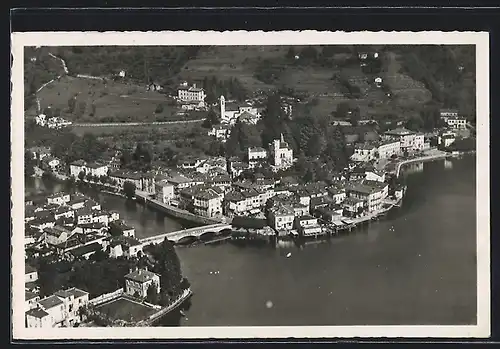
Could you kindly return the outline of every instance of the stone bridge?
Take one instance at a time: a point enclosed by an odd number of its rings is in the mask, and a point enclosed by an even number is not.
[[[139,240],[143,245],[147,245],[152,243],[157,244],[163,242],[165,238],[173,242],[177,242],[184,238],[189,237],[193,237],[198,238],[207,233],[212,233],[217,234],[224,230],[231,230],[231,224],[218,223],[220,224],[215,224],[198,227],[172,232],[145,238]]]

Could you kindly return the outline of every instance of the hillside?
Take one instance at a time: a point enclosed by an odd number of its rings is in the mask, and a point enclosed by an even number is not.
[[[34,50],[30,55],[38,55],[35,63],[25,58],[26,84],[25,90],[27,94],[37,89],[45,82],[61,74],[62,68],[60,62],[49,56],[48,52],[65,59],[70,75],[83,74],[99,76],[111,76],[122,70],[127,73],[124,82],[128,86],[108,85],[105,90],[91,91],[96,89],[95,82],[81,82],[64,80],[39,94],[50,105],[55,105],[60,108],[67,104],[71,94],[90,95],[85,101],[89,109],[84,113],[87,118],[114,118],[130,120],[129,114],[134,114],[133,119],[150,118],[159,102],[169,103],[162,94],[139,96],[132,101],[125,101],[123,95],[132,95],[125,90],[133,88],[143,89],[147,81],[154,81],[164,86],[166,92],[173,92],[178,82],[182,80],[203,84],[204,79],[215,77],[220,81],[236,80],[247,90],[249,95],[276,89],[289,88],[306,94],[307,112],[313,115],[327,116],[334,113],[339,103],[346,102],[359,109],[362,117],[368,118],[394,114],[406,118],[417,116],[424,105],[431,101],[440,107],[457,108],[472,118],[475,113],[475,67],[473,47],[457,46],[421,46],[315,46],[295,47],[279,46],[129,47],[53,47]],[[357,54],[362,52],[379,52],[379,57],[365,65],[361,64]],[[384,79],[381,87],[374,84],[375,77]],[[96,106],[100,113],[89,113],[92,104]]]

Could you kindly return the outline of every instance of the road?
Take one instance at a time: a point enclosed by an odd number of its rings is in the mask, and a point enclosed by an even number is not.
[[[114,123],[74,123],[70,126],[75,127],[109,127],[132,126],[137,126],[160,125],[170,125],[181,124],[198,123],[204,121],[204,119],[197,119],[193,120],[180,120],[176,121],[156,122],[138,122],[118,123],[120,122]]]

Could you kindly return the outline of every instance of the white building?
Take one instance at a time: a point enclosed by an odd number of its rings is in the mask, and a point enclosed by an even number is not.
[[[271,156],[273,163],[273,165],[276,170],[290,168],[293,164],[293,151],[284,140],[282,133],[280,139],[274,141],[271,150]]]
[[[47,203],[49,204],[53,204],[62,205],[69,202],[70,200],[70,194],[62,192],[58,192],[53,194],[52,194],[47,197]]]
[[[87,163],[82,160],[78,160],[70,163],[70,176],[77,178],[81,171],[88,175],[89,173],[93,176],[97,176],[98,177],[107,175],[109,170],[107,165],[100,164],[94,163]]]
[[[363,143],[361,144],[356,144],[355,146],[353,156],[352,154],[351,159],[352,161],[363,162],[367,162],[375,159],[376,157],[377,150],[377,146],[373,144],[367,143]]]
[[[285,206],[281,205],[276,210],[272,210],[269,215],[271,227],[275,229],[276,231],[291,230],[293,227],[295,216],[294,211],[289,208]]]
[[[461,117],[450,117],[446,119],[447,126],[453,129],[466,129],[467,120],[465,118]]]
[[[224,197],[223,192],[215,189],[217,188],[208,188],[197,191],[193,195],[193,199],[194,213],[201,216],[213,218],[214,217],[220,217],[222,214],[222,204]]]
[[[249,166],[250,169],[255,167],[256,164],[260,161],[266,160],[268,155],[266,149],[259,147],[249,147],[247,151],[247,154]]]
[[[301,235],[304,236],[311,236],[318,235],[322,233],[322,229],[319,225],[318,223],[318,219],[314,217],[306,215],[307,216],[296,217],[295,220],[295,224],[296,228]]]
[[[144,299],[147,295],[148,288],[152,285],[156,288],[158,294],[160,291],[160,278],[158,274],[149,271],[144,269],[139,269],[130,273],[125,276],[125,293],[132,296],[136,296]]]
[[[155,183],[156,200],[160,201],[167,204],[173,199],[175,195],[174,192],[174,185],[166,180],[162,180],[160,181]]]
[[[386,183],[376,181],[364,180],[363,182],[351,188],[349,188],[348,193],[349,197],[360,200],[364,202],[365,207],[369,213],[379,211],[382,207],[383,201],[388,195],[388,184]]]
[[[425,138],[423,134],[414,132],[405,128],[399,128],[385,132],[384,136],[385,140],[399,140],[400,144],[401,151],[420,151],[424,149]]]
[[[389,158],[394,155],[400,155],[401,153],[401,143],[398,141],[390,140],[386,140],[388,141],[383,141],[379,146],[377,151],[380,159],[385,159]]]
[[[194,84],[190,87],[187,83],[188,82],[184,82],[178,89],[178,98],[180,101],[187,102],[204,102],[206,95],[204,90],[205,89],[196,87],[196,84]]]
[[[459,115],[458,110],[454,109],[441,109],[440,112],[440,116],[445,122],[447,119],[448,118],[457,118]]]

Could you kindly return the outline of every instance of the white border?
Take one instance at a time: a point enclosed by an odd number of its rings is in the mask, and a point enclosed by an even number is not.
[[[12,216],[13,231],[12,246],[12,263],[13,295],[12,299],[13,339],[202,339],[215,338],[219,339],[240,338],[342,338],[365,337],[425,337],[484,338],[490,336],[490,236],[489,173],[489,34],[485,32],[322,32],[313,31],[249,32],[244,31],[224,32],[169,32],[57,32],[13,33],[11,37],[13,58],[12,75],[12,113],[11,122],[12,156],[11,160]],[[153,46],[163,44],[168,45],[286,45],[351,44],[476,44],[477,126],[477,326],[342,326],[292,327],[206,327],[142,328],[92,328],[24,329],[24,282],[23,278],[24,258],[23,244],[24,214],[24,183],[23,179],[24,157],[24,143],[23,56],[24,46],[69,46],[122,45]]]

